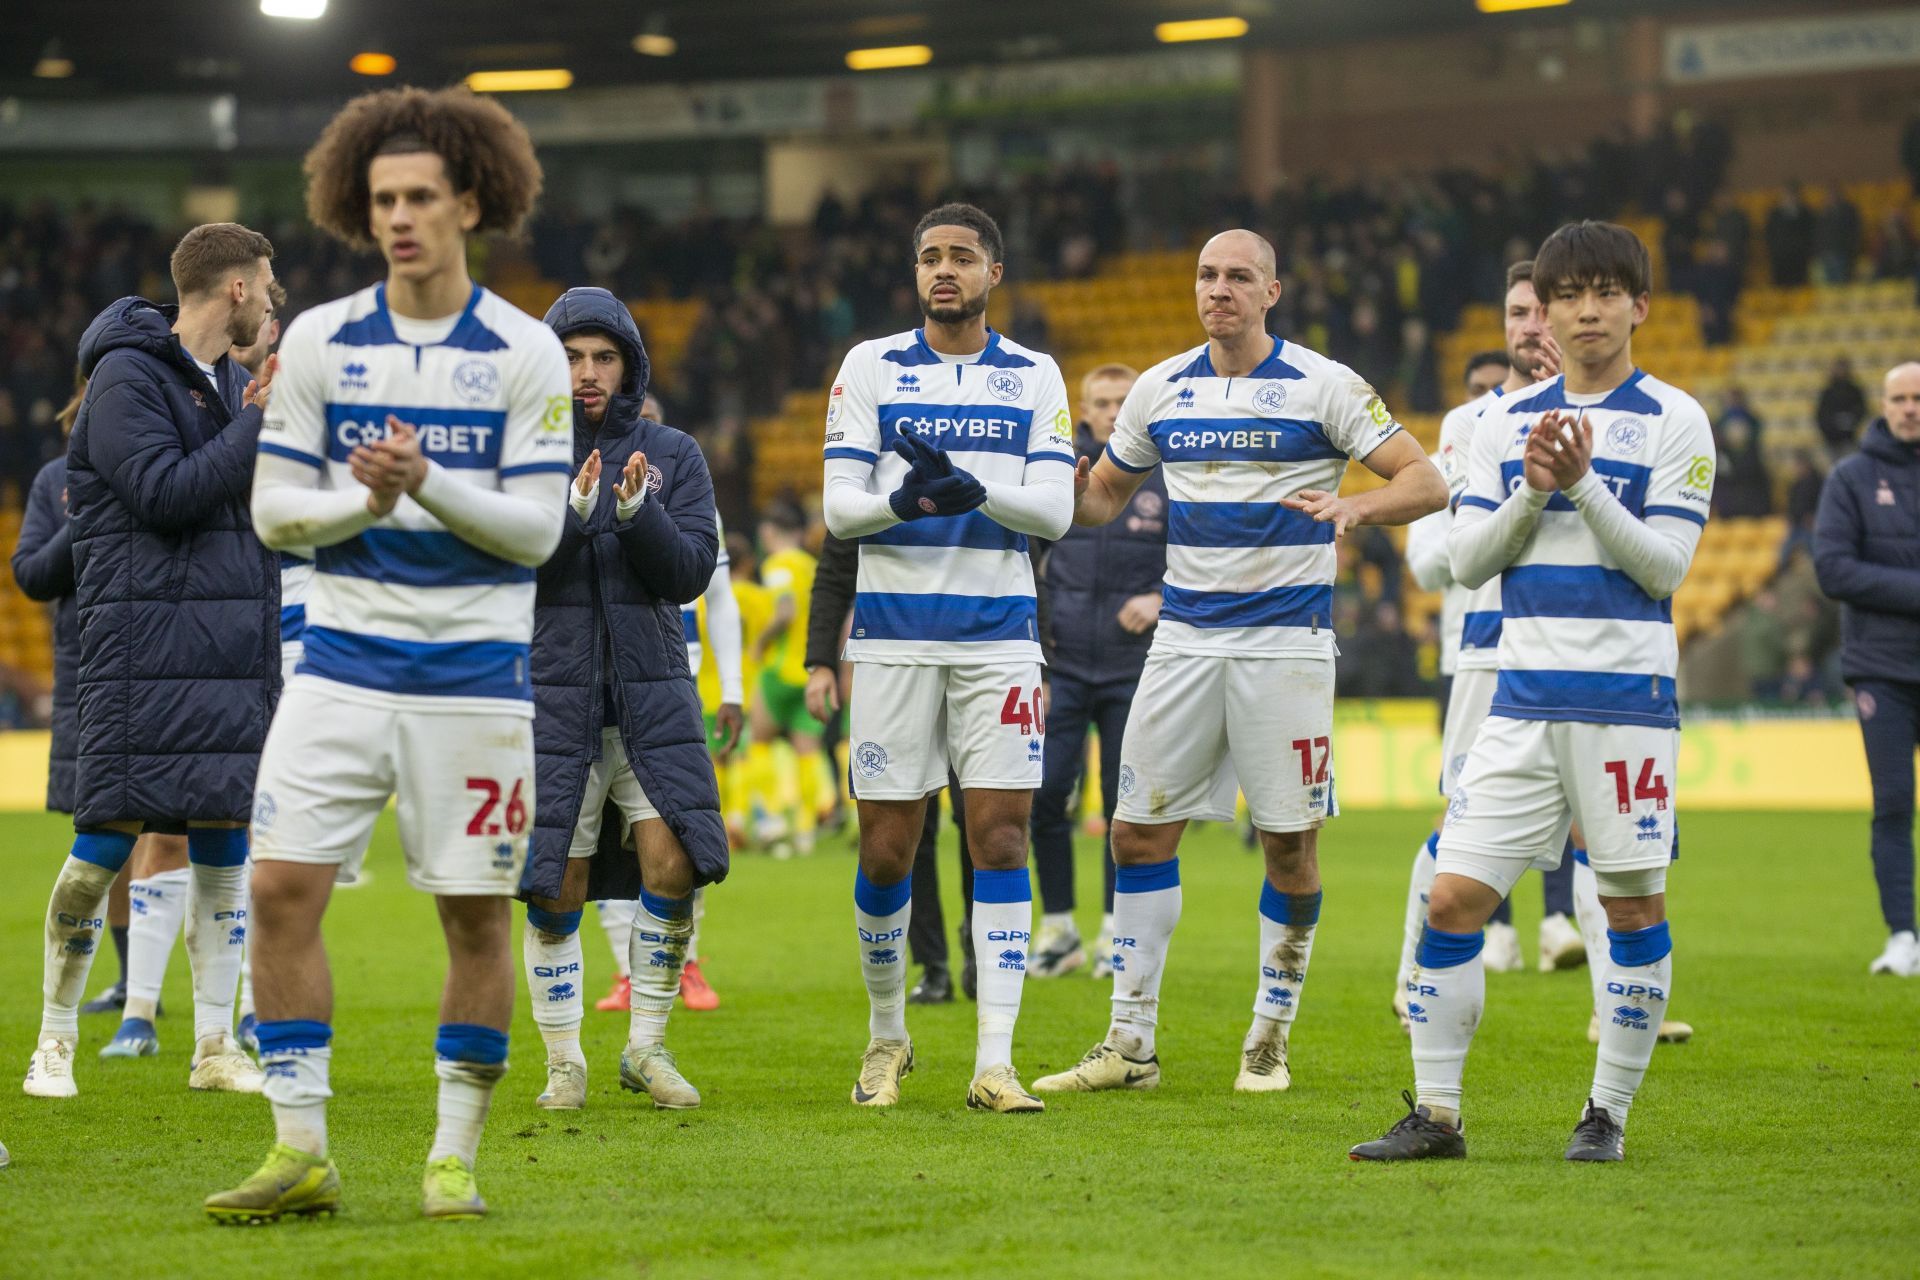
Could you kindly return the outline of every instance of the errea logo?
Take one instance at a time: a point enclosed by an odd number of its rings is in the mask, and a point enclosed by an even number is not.
[[[902,373],[897,380],[897,392],[904,394],[917,393],[920,389],[920,380],[917,375],[910,373]]]
[[[343,366],[340,385],[342,390],[367,390],[370,384],[367,378],[370,369],[364,362],[354,361]]]
[[[1191,409],[1197,395],[1190,386],[1182,389],[1175,398],[1175,409]]]

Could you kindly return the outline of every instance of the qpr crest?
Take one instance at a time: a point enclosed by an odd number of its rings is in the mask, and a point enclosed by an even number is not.
[[[1130,765],[1122,765],[1118,779],[1118,795],[1123,798],[1131,795],[1136,787],[1136,774]]]
[[[476,358],[461,362],[453,371],[452,383],[455,393],[465,402],[472,405],[488,403],[495,399],[499,390],[499,374],[496,366],[491,360]]]
[[[657,465],[650,462],[646,469],[645,490],[656,495],[662,492],[664,484],[663,473]]]
[[[1270,415],[1279,413],[1285,406],[1287,399],[1287,389],[1283,381],[1267,381],[1253,396],[1253,406],[1263,414]]]
[[[855,766],[862,776],[871,779],[879,777],[886,769],[889,761],[887,752],[883,747],[873,741],[865,741],[855,748],[853,758]]]
[[[1009,370],[996,370],[987,378],[987,388],[994,397],[1004,402],[1010,402],[1019,398],[1023,391],[1023,382],[1017,373]]]
[[[1612,423],[1608,428],[1605,439],[1610,449],[1621,454],[1637,454],[1647,439],[1647,427],[1637,418],[1621,418]]]

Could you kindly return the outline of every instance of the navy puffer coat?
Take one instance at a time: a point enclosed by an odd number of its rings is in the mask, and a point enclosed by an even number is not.
[[[1822,490],[1815,527],[1815,565],[1820,588],[1842,605],[1842,676],[1849,682],[1862,679],[1920,683],[1920,447],[1896,440],[1882,418],[1869,425],[1859,451],[1835,464]]]
[[[521,887],[525,896],[557,898],[589,769],[599,756],[609,701],[635,776],[694,864],[696,883],[719,881],[728,871],[727,841],[695,683],[687,662],[681,606],[698,598],[711,581],[719,550],[712,482],[703,456],[690,436],[640,416],[649,367],[640,336],[625,306],[605,289],[568,290],[544,318],[562,337],[588,329],[602,331],[626,349],[627,376],[596,428],[576,401],[575,468],[596,448],[603,462],[597,503],[584,523],[569,506],[558,549],[538,573],[532,653],[538,800],[531,852]],[[590,897],[637,897],[640,886],[636,859],[604,856],[619,848],[620,823],[610,809],[590,875]],[[630,521],[617,520],[615,486],[629,457],[638,451],[647,457],[650,493]]]
[[[223,355],[211,383],[170,330],[176,309],[128,297],[112,304],[91,323],[80,342],[80,367],[90,383],[69,442],[67,483],[80,636],[77,697],[76,827],[131,820],[247,821],[259,759],[279,687],[278,560],[253,534],[248,505],[262,410],[240,407],[248,373]]]
[[[11,567],[18,587],[29,599],[53,605],[53,680],[49,774],[46,805],[49,810],[66,813],[73,812],[76,738],[78,734],[75,684],[79,655],[78,625],[72,550],[72,528],[65,509],[66,461],[63,455],[46,463],[32,482]]]

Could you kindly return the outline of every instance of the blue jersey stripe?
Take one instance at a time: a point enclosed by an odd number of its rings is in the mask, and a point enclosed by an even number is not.
[[[1299,585],[1248,593],[1202,591],[1168,585],[1163,588],[1162,620],[1178,622],[1201,628],[1272,627],[1331,628],[1332,589],[1331,585]]]
[[[928,517],[899,524],[860,539],[865,544],[880,546],[930,547],[953,547],[993,551],[1015,551],[1025,555],[1028,546],[1026,536],[1007,528],[977,510],[951,517]]]
[[[1460,644],[1462,648],[1488,649],[1497,648],[1500,639],[1503,615],[1500,610],[1488,611],[1472,611],[1464,614]]]
[[[1035,452],[1029,454],[1027,459],[1029,463],[1038,462],[1060,462],[1072,467],[1077,465],[1077,458],[1073,455],[1065,452],[1044,450]]]
[[[299,641],[305,630],[306,609],[304,604],[282,605],[280,612],[280,635],[283,644]]]
[[[855,596],[851,635],[852,640],[916,640],[939,644],[1037,639],[1036,605],[1032,596],[1007,596],[993,597],[931,593],[921,594],[861,592]]]
[[[1704,527],[1707,522],[1707,512],[1681,506],[1656,505],[1645,508],[1641,516],[1646,519],[1658,516],[1683,519]]]
[[[1153,422],[1147,429],[1165,462],[1246,461],[1266,462],[1346,459],[1347,455],[1330,442],[1321,423],[1305,420],[1251,417],[1229,418],[1190,418],[1178,416]]]
[[[528,645],[505,641],[479,641],[432,643],[405,641],[309,625],[305,633],[305,655],[295,671],[394,694],[531,700],[532,688],[528,675]]]
[[[1645,466],[1622,462],[1608,458],[1593,458],[1590,465],[1624,506],[1637,517],[1642,516],[1652,469]],[[1523,462],[1517,458],[1501,462],[1502,479],[1508,493],[1515,492],[1523,482]],[[1544,510],[1558,512],[1572,512],[1577,510],[1564,493],[1554,492],[1548,501]]]
[[[684,641],[689,644],[696,644],[700,642],[700,635],[697,614],[693,608],[687,608],[682,610]]]
[[[1027,454],[1033,410],[998,404],[953,405],[898,402],[878,406],[879,441],[882,451],[890,451],[902,431],[910,431],[953,453],[978,452],[1023,457]]]
[[[445,467],[461,469],[492,469],[498,466],[507,414],[503,411],[442,407],[330,403],[325,405],[328,428],[328,459],[343,464],[354,447],[386,438],[386,418],[390,415],[416,427],[423,455]]]
[[[1123,471],[1134,474],[1144,474],[1152,470],[1153,466],[1135,466],[1120,458],[1109,443],[1105,449],[1105,456]]]
[[[259,452],[301,463],[319,469],[324,469],[326,461],[307,452],[264,440],[258,446]]]
[[[1198,502],[1173,501],[1170,505],[1167,540],[1170,545],[1228,548],[1325,545],[1334,542],[1333,524],[1317,522],[1311,515],[1286,508],[1279,503]]]
[[[1625,572],[1596,565],[1534,565],[1509,566],[1501,575],[1501,613],[1507,618],[1536,617],[1671,623],[1671,599],[1655,601]]]
[[[1490,713],[1520,719],[1649,725],[1676,729],[1679,723],[1674,678],[1649,674],[1552,670],[1520,670],[1503,667],[1499,672]]]
[[[514,584],[534,581],[535,569],[504,560],[467,543],[451,532],[369,528],[352,538],[317,551],[316,565],[320,572],[406,586],[429,587]]]
[[[1456,505],[1476,508],[1491,511],[1498,511],[1499,503],[1486,498],[1471,494],[1466,494],[1461,497]]]
[[[834,446],[825,449],[824,458],[830,460],[843,458],[871,464],[878,462],[878,455],[874,453],[861,449],[843,446]]]

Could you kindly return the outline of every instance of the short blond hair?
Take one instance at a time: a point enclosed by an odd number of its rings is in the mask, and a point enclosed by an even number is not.
[[[1111,378],[1124,379],[1130,383],[1136,381],[1139,376],[1138,371],[1122,363],[1110,362],[1095,367],[1084,375],[1079,388],[1079,394],[1082,399],[1086,397],[1092,384],[1097,381]]]

